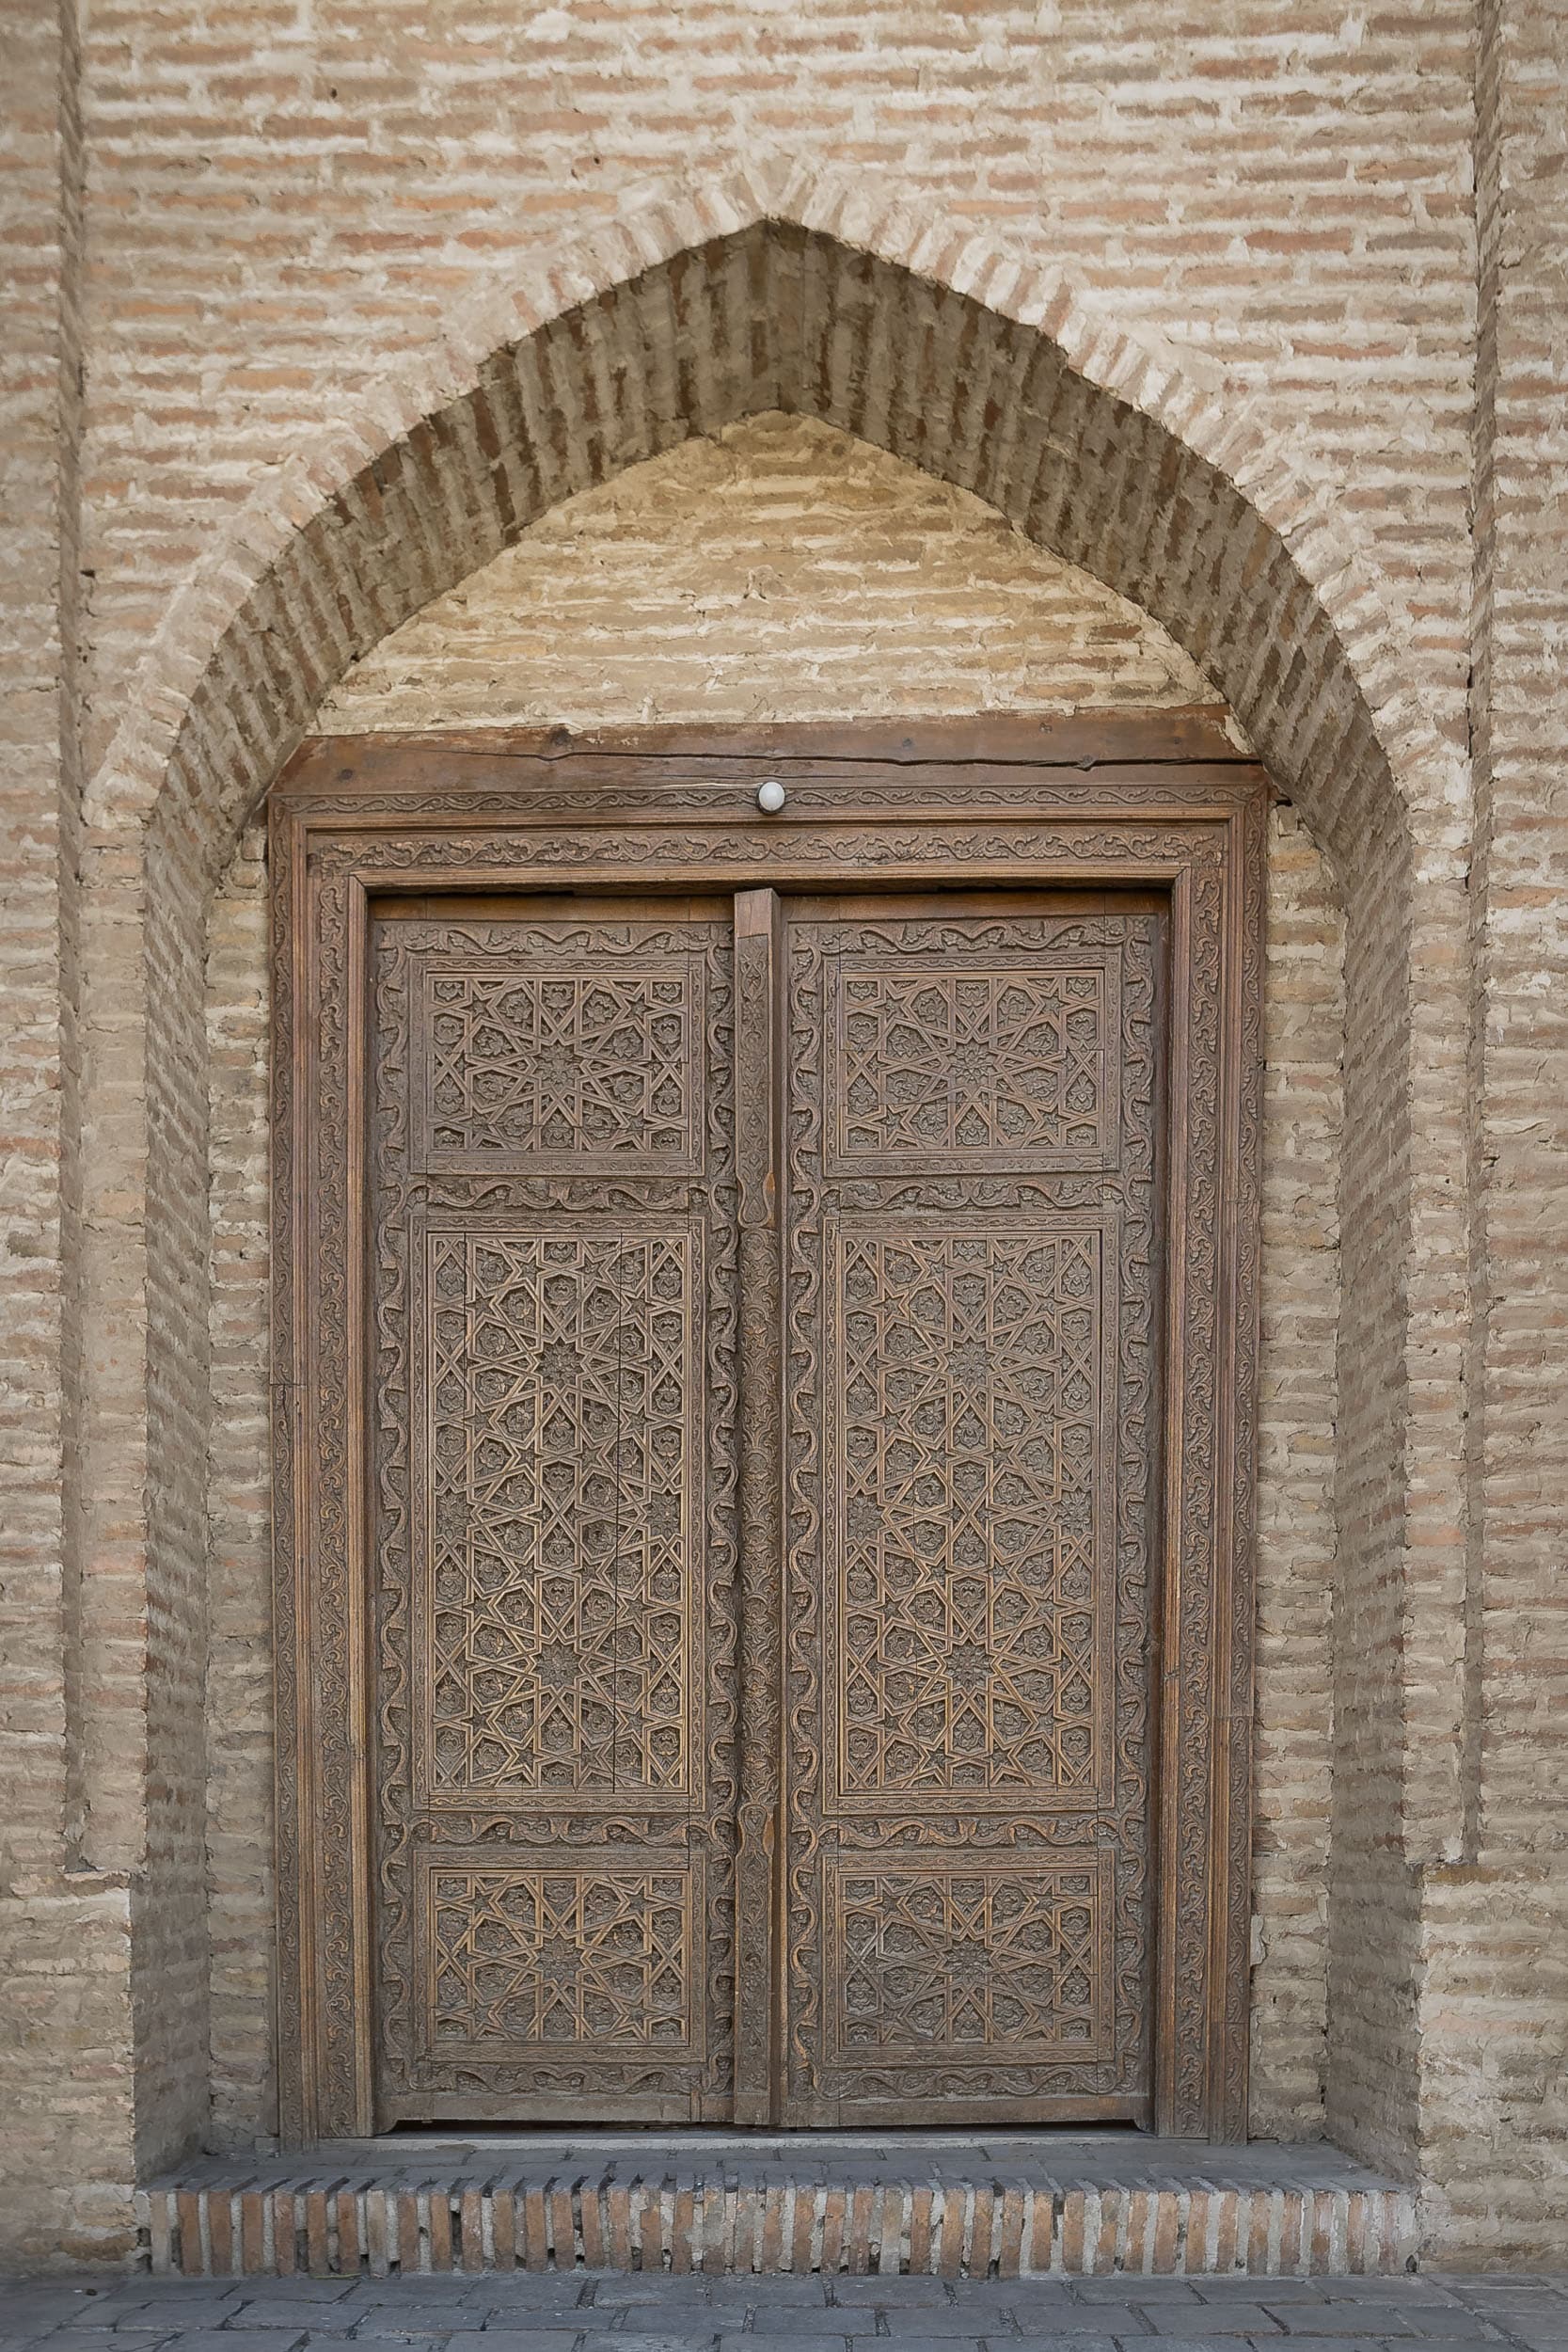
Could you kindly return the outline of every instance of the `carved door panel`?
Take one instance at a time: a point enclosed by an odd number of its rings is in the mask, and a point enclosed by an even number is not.
[[[978,2122],[1149,2116],[1152,2019],[1150,1852],[1162,919],[1157,900],[1021,898],[790,901],[758,890],[733,901],[449,901],[377,917],[371,929],[369,1485],[372,1506],[374,2059],[377,2119]]]
[[[1155,900],[796,901],[787,923],[786,1399],[784,2120],[798,2124],[969,2122],[1149,2116],[1151,2093],[1151,1667],[1155,1608],[1158,1255],[1155,1221],[1163,932]]]
[[[734,1980],[736,1258],[729,906],[687,900],[675,908],[491,902],[372,923],[370,1449],[372,1543],[375,2105],[379,2122],[444,2118],[698,2120],[730,2113]]]

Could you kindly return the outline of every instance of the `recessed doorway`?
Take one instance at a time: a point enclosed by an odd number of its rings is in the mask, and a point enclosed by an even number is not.
[[[279,1780],[298,2014],[299,2135],[441,2122],[1011,2126],[1091,2121],[1234,2131],[1234,1866],[1246,1804],[1223,1697],[1240,1688],[1254,1250],[1245,958],[1257,923],[1256,771],[1145,782],[1139,820],[1048,765],[972,776],[788,773],[784,812],[760,815],[746,759],[587,755],[563,812],[561,761],[498,746],[505,793],[462,772],[472,748],[368,754],[362,777],[338,742],[329,767],[308,748],[277,798],[274,840],[290,946],[280,1008],[311,1008],[280,1063],[281,1326],[300,1368],[285,1417],[278,1590],[294,1737]]]

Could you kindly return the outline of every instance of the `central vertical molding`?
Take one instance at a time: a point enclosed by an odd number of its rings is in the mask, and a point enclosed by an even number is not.
[[[782,907],[777,892],[762,888],[737,892],[735,902],[735,1084],[739,1279],[739,1719],[742,1799],[738,1809],[736,1880],[735,2119],[741,2125],[764,2125],[776,2120],[780,2092],[781,1954],[783,1921],[780,1909],[781,1676],[783,1565],[780,1332],[782,1326],[782,1251],[779,1173],[782,1140]]]

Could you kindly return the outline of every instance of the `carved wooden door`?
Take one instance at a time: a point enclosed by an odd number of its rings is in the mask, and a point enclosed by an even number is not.
[[[784,2116],[797,2124],[974,2122],[1149,2116],[1151,2096],[1150,1676],[1155,1599],[1158,1257],[1155,1228],[1161,918],[1154,901],[952,900],[797,901],[787,926],[788,1109],[784,1278],[787,1364]]]
[[[504,2119],[915,2123],[1149,2116],[1151,2040],[1150,1666],[1154,1632],[1162,914],[1152,898],[786,898],[760,889],[733,901],[426,901],[372,923],[368,1452],[372,1526],[375,2102],[379,2122]]]
[[[373,1484],[375,2104],[380,2123],[443,2118],[692,2120],[730,2113],[733,1955],[736,1262],[729,904],[688,900],[676,907],[451,904],[372,925],[371,1387]]]

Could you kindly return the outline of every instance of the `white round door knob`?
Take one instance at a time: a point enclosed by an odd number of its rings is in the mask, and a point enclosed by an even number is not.
[[[756,795],[756,803],[761,811],[769,815],[778,813],[784,805],[786,798],[785,788],[778,779],[770,778],[766,780],[759,786]]]

